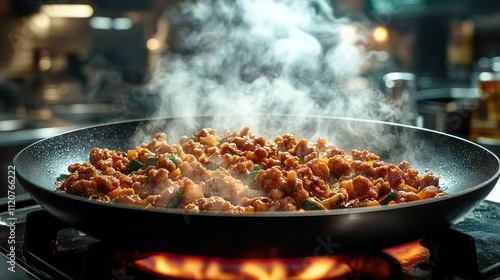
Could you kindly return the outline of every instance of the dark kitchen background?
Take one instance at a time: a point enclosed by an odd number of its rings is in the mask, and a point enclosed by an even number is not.
[[[170,24],[161,17],[166,8],[182,1],[164,0],[99,0],[89,1],[51,0],[45,1],[12,0],[0,2],[0,127],[0,155],[2,167],[1,180],[6,183],[7,170],[15,154],[30,143],[75,128],[101,123],[154,116],[158,94],[146,87],[148,77],[162,55],[170,50],[166,40]],[[350,22],[340,30],[342,40],[348,40],[363,33],[367,50],[372,54],[360,70],[359,79],[374,82],[389,96],[397,97],[398,90],[410,91],[410,97],[402,102],[416,104],[416,108],[409,106],[420,117],[411,120],[413,124],[454,134],[468,139],[470,119],[480,97],[477,88],[477,78],[480,72],[500,72],[500,2],[495,0],[386,0],[332,0],[335,16],[349,18]],[[409,75],[385,75],[393,72],[412,73]],[[484,143],[492,149],[496,149],[496,142]]]

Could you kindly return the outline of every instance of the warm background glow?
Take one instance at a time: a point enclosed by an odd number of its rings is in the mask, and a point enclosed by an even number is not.
[[[42,5],[40,8],[41,13],[47,14],[49,17],[56,18],[87,18],[93,15],[94,11],[90,5],[78,4],[52,4],[48,5]]]
[[[147,42],[146,45],[149,50],[156,50],[160,47],[160,43],[158,39],[154,38],[150,38]]]
[[[381,43],[387,42],[389,36],[387,28],[386,28],[382,26],[377,26],[373,31],[373,37],[376,42]]]
[[[358,33],[356,27],[352,25],[345,25],[341,27],[339,36],[342,41],[350,43],[355,42],[358,35]]]

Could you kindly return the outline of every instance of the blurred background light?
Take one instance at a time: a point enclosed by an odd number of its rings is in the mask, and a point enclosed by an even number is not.
[[[150,38],[147,42],[146,45],[148,49],[152,51],[156,50],[160,47],[160,43],[158,39],[154,38]]]
[[[113,28],[116,30],[127,30],[131,28],[132,28],[133,24],[132,20],[131,20],[128,18],[115,18],[113,21]]]
[[[45,14],[53,18],[88,18],[92,16],[94,12],[93,8],[89,5],[81,4],[45,4],[40,7],[40,11]]]
[[[347,25],[343,25],[340,30],[339,36],[342,41],[350,43],[355,42],[358,35],[357,29],[356,27],[352,25],[346,24]]]
[[[89,22],[90,26],[94,29],[107,30],[111,29],[113,26],[113,21],[111,18],[107,17],[92,17]]]
[[[389,35],[387,28],[382,26],[377,26],[373,31],[372,36],[373,34],[373,38],[376,42],[381,43],[387,42]]]

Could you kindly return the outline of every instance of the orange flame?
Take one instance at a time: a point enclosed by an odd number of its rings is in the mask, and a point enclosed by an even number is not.
[[[430,251],[425,247],[420,244],[417,240],[416,242],[407,243],[402,245],[391,247],[384,250],[385,253],[391,256],[399,262],[402,266],[406,266],[413,265],[417,263],[428,262],[430,257]]]
[[[400,264],[402,270],[405,275],[412,275],[416,273],[416,269],[419,264],[428,264],[430,259],[430,252],[428,248],[422,246],[420,242],[416,241],[416,242],[407,243],[402,245],[391,247],[384,250],[384,253],[392,257],[397,260]]]
[[[316,257],[297,259],[230,259],[195,256],[184,256],[167,253],[157,253],[145,258],[135,261],[136,265],[144,270],[164,277],[168,277],[180,279],[215,279],[219,280],[232,279],[254,279],[258,280],[293,279],[297,280],[302,279],[329,279],[344,278],[353,272],[348,265],[334,257]]]
[[[215,279],[219,280],[232,279],[249,279],[262,280],[289,279],[293,280],[306,279],[344,279],[357,274],[357,269],[363,270],[369,275],[377,275],[390,276],[390,269],[385,261],[373,257],[343,258],[343,256],[326,256],[302,258],[281,258],[275,259],[243,258],[239,259],[198,256],[180,255],[169,253],[154,253],[147,257],[133,262],[136,266],[144,271],[166,278],[185,279]],[[418,242],[413,242],[384,249],[383,252],[399,262],[404,275],[411,275],[415,273],[418,265],[424,263],[429,263],[430,254],[429,250]]]

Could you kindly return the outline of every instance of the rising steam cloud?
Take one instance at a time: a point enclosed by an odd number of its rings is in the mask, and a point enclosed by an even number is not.
[[[370,118],[383,113],[383,108],[373,108],[373,101],[381,98],[380,93],[374,89],[349,92],[346,87],[350,79],[357,75],[368,54],[356,42],[348,43],[339,40],[339,30],[348,20],[334,18],[332,8],[327,1],[257,0],[240,0],[236,1],[198,1],[169,8],[164,15],[170,25],[168,37],[169,51],[151,78],[150,85],[160,92],[162,103],[157,114],[161,116],[185,116],[205,114],[297,114],[302,115],[317,114],[338,115]]]
[[[187,117],[204,115],[219,116],[217,124],[222,127],[236,129],[249,125],[255,133],[258,129],[251,116],[258,114],[279,114],[305,116],[320,115],[389,120],[395,119],[394,109],[387,103],[383,93],[376,88],[367,86],[351,88],[369,54],[359,43],[365,39],[361,37],[349,42],[339,39],[340,28],[350,21],[345,18],[336,18],[330,2],[321,0],[298,1],[288,0],[250,0],[206,1],[200,0],[169,7],[162,16],[169,23],[168,50],[151,76],[149,86],[158,92],[161,100],[155,117]],[[184,130],[197,125],[181,124]]]

